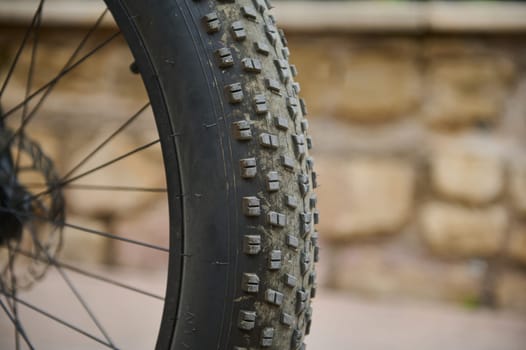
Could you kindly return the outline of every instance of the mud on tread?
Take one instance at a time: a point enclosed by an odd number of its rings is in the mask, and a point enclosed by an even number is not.
[[[224,116],[232,125],[233,146],[239,156],[240,169],[235,173],[239,178],[239,206],[246,231],[239,238],[240,253],[237,271],[238,275],[235,296],[240,302],[234,304],[237,321],[231,331],[230,349],[244,350],[249,349],[305,349],[304,336],[309,333],[312,315],[310,301],[316,290],[314,264],[318,259],[318,246],[317,233],[313,226],[318,220],[315,195],[311,190],[316,187],[316,175],[312,170],[314,161],[307,155],[313,144],[307,132],[308,123],[304,117],[307,112],[305,102],[297,96],[301,87],[292,79],[297,73],[295,67],[288,62],[289,51],[283,31],[277,28],[274,18],[269,12],[270,3],[264,0],[206,1],[194,1],[202,13],[202,32],[207,35],[209,60],[215,69],[228,113]]]

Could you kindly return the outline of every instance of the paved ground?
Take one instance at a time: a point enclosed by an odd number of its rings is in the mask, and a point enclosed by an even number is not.
[[[493,312],[481,310],[470,311],[450,306],[412,302],[396,303],[357,299],[341,294],[322,290],[315,302],[315,314],[312,334],[308,340],[308,350],[414,350],[526,350],[526,317],[508,312]],[[89,295],[88,301],[97,315],[101,318],[116,344],[123,349],[147,349],[151,347],[161,305],[158,301],[113,288],[96,292],[96,286],[89,284],[87,279],[71,275],[83,295]],[[48,310],[59,308],[58,315],[86,329],[93,334],[98,334],[81,308],[57,274],[51,274],[39,288],[21,297]],[[66,350],[89,350],[99,348],[97,343],[73,332],[48,324],[42,325],[42,317],[20,305],[20,312],[28,334],[32,342],[39,345],[37,349]],[[163,282],[159,274],[120,271],[121,280],[159,292],[163,289]],[[12,340],[12,327],[8,320],[0,314],[0,350],[15,349]],[[64,287],[60,293],[56,293],[56,286]],[[147,329],[144,324],[150,325]]]

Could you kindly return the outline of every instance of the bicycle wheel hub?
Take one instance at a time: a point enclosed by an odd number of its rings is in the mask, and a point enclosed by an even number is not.
[[[59,178],[55,171],[53,163],[44,153],[38,143],[30,139],[20,131],[15,132],[0,124],[0,246],[8,247],[0,252],[0,282],[6,287],[12,290],[29,287],[36,280],[43,276],[49,265],[61,246],[62,234],[62,224],[64,220],[64,202],[63,195],[58,185]]]

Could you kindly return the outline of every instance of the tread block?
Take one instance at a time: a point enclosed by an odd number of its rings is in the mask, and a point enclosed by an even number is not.
[[[299,82],[294,82],[292,85],[292,87],[294,91],[296,94],[296,96],[297,94],[298,96],[301,91],[301,87]]]
[[[312,286],[310,291],[310,295],[311,299],[314,299],[316,296],[317,289],[317,285],[316,284]]]
[[[221,68],[226,68],[230,67],[234,65],[234,62],[231,50],[228,48],[221,48],[215,51],[215,53],[216,57],[218,61],[218,66]]]
[[[248,293],[257,293],[259,290],[259,286],[260,280],[256,273],[244,273],[242,279],[242,290]]]
[[[260,345],[263,347],[271,347],[273,343],[273,340],[275,332],[274,328],[270,327],[266,327],[262,329],[261,336]]]
[[[307,146],[309,150],[312,149],[313,145],[312,139],[311,137],[307,137],[306,139],[307,143]]]
[[[283,47],[281,51],[282,51],[282,54],[284,58],[288,60],[290,56],[290,51],[288,47]]]
[[[305,348],[302,344],[303,337],[303,333],[300,329],[296,329],[293,331],[292,340],[292,349],[297,350],[305,350]]]
[[[299,113],[299,103],[297,98],[293,97],[288,97],[287,100],[287,108],[291,117],[294,119]]]
[[[243,197],[242,201],[243,207],[243,211],[246,216],[259,216],[261,213],[260,201],[259,198],[252,196],[248,197]]]
[[[315,225],[319,224],[319,211],[317,210],[316,209],[313,213],[313,221]]]
[[[270,10],[270,9],[274,8],[274,7],[271,2],[270,0],[264,0],[266,4],[268,9]],[[275,21],[274,22],[275,24]]]
[[[297,208],[299,203],[298,202],[298,198],[293,195],[285,195],[285,204],[290,208],[295,209]]]
[[[225,87],[229,100],[230,104],[236,104],[242,102],[244,96],[242,88],[241,83],[234,83],[226,86]]]
[[[320,248],[319,246],[315,246],[314,248],[313,259],[315,263],[319,262],[319,254]]]
[[[300,230],[301,228],[301,234],[304,236],[311,232],[312,214],[310,213],[305,212],[300,214],[300,221],[301,225]]]
[[[267,214],[267,218],[268,222],[271,226],[280,227],[282,228],[286,226],[287,222],[287,217],[283,214],[272,211],[271,211]]]
[[[287,235],[286,240],[286,244],[293,249],[297,249],[299,246],[299,239],[296,237],[292,235]]]
[[[311,259],[309,250],[306,248],[302,251],[300,261],[300,266],[302,275],[304,275],[309,271],[310,267]]]
[[[251,129],[250,122],[246,121],[247,120],[243,120],[241,121],[237,121],[232,124],[234,137],[238,140],[244,141],[253,139],[252,138],[252,134]]]
[[[219,20],[218,16],[216,12],[212,12],[207,14],[202,17],[202,20],[206,28],[207,33],[211,34],[219,31],[220,29],[221,24]]]
[[[298,75],[298,71],[296,66],[294,64],[290,64],[289,69],[290,67],[290,71],[293,77],[296,77]]]
[[[292,288],[296,287],[297,283],[297,279],[294,275],[290,274],[285,274],[284,277],[284,282],[287,286]]]
[[[262,146],[267,148],[276,149],[279,147],[279,140],[277,136],[272,134],[265,133],[261,133],[259,138]]]
[[[269,270],[279,270],[281,267],[282,254],[281,250],[272,250],[270,253],[269,257],[268,266]]]
[[[244,236],[243,249],[245,254],[250,255],[258,255],[261,250],[261,236],[257,235],[246,235]]]
[[[304,174],[300,174],[299,176],[298,174],[298,182],[300,189],[301,194],[304,196],[310,191],[309,178],[308,176]]]
[[[268,105],[266,97],[262,94],[259,94],[254,97],[254,105],[255,111],[257,115],[264,115],[268,113]]]
[[[284,30],[280,28],[279,30],[278,28],[278,33],[279,35],[283,46],[287,47],[288,46],[288,42],[285,35]]]
[[[290,75],[289,66],[287,61],[282,59],[278,59],[274,61],[279,74],[280,78],[283,83],[287,83],[289,80],[291,76]]]
[[[306,160],[306,165],[308,170],[312,171],[314,168],[314,159],[312,157],[308,157]]]
[[[303,289],[301,289],[296,292],[296,311],[297,313],[301,313],[306,307],[308,296],[307,292]]]
[[[300,98],[300,105],[302,112],[304,116],[308,115],[308,111],[305,100],[302,98]]]
[[[262,65],[260,60],[253,58],[246,58],[242,59],[242,67],[244,71],[254,73],[260,73],[262,70]]]
[[[265,33],[268,39],[272,45],[275,45],[276,41],[277,43],[278,36],[278,32],[276,26],[272,24],[266,24],[264,27]]]
[[[313,320],[309,319],[306,321],[305,330],[305,334],[308,335],[310,334],[311,327],[312,323],[312,321]]]
[[[251,6],[242,6],[241,8],[241,12],[244,17],[250,20],[255,21],[257,18],[257,12],[255,8]]]
[[[280,93],[281,89],[280,83],[276,80],[268,78],[266,78],[265,81],[265,86],[272,92],[276,94],[281,95]]]
[[[262,15],[267,9],[267,8],[266,4],[264,0],[253,0],[254,5],[258,12],[259,11]]]
[[[289,123],[288,118],[281,116],[278,116],[274,117],[274,123],[276,127],[277,128],[285,131],[289,129]]]
[[[238,318],[238,327],[243,330],[251,330],[255,327],[256,313],[255,311],[240,310]]]
[[[316,281],[317,275],[315,271],[311,271],[309,275],[308,280],[309,285],[312,285],[316,283]]]
[[[282,312],[280,316],[280,322],[284,325],[290,327],[294,324],[295,317],[291,315],[284,312]]]
[[[284,298],[284,297],[283,293],[281,293],[275,290],[271,289],[266,289],[264,297],[266,302],[270,303],[270,304],[278,306],[282,305]]]
[[[309,205],[311,209],[314,209],[317,205],[317,196],[314,192],[309,199]]]
[[[253,178],[255,177],[257,173],[256,160],[255,158],[247,158],[245,159],[241,159],[240,162],[241,173],[241,177],[246,178]]]
[[[259,41],[254,44],[256,52],[257,52],[266,56],[268,56],[270,53],[270,48],[266,43]]]
[[[312,243],[315,247],[319,245],[318,243],[319,239],[319,234],[317,230],[313,230],[315,231],[311,234],[311,241]]]
[[[300,134],[293,134],[292,137],[297,155],[301,158],[302,157],[306,154],[306,150],[305,139],[304,135]]]
[[[270,192],[274,192],[279,190],[280,188],[280,177],[277,171],[270,171],[266,176],[266,186],[268,191]]]
[[[313,188],[317,188],[318,186],[317,177],[317,173],[313,171],[311,174],[312,181],[313,187]]]
[[[282,155],[280,158],[282,164],[285,168],[289,170],[293,170],[296,162],[295,162],[294,158],[290,157],[286,155]]]
[[[231,31],[233,38],[237,41],[243,41],[247,38],[247,34],[244,27],[242,22],[240,21],[236,21],[232,23],[231,27]]]
[[[303,119],[301,122],[301,127],[303,132],[307,132],[309,128],[309,123],[307,119]],[[300,100],[301,102],[301,99]]]

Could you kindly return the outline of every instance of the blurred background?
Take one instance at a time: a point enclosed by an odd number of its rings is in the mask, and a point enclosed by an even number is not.
[[[320,186],[318,190],[322,252],[318,272],[321,293],[315,301],[315,318],[309,348],[316,349],[526,349],[526,3],[499,1],[340,1],[336,2],[275,0],[275,16],[287,34],[292,62],[298,68],[303,97],[307,101]],[[113,111],[129,116],[146,98],[139,79],[129,73],[129,64],[133,61],[123,40],[116,40],[110,48],[73,73],[54,93],[43,113],[56,124],[36,125],[34,132],[46,150],[65,162],[56,166],[68,168],[68,158],[75,156],[63,153],[67,145],[76,144],[81,154],[100,136],[100,123],[89,123],[93,116],[106,116],[111,124],[122,122]],[[165,194],[130,193],[118,208],[107,205],[113,198],[96,196],[74,201],[76,191],[66,193],[73,206],[68,217],[99,229],[152,238],[157,244],[167,244],[161,233],[167,226]],[[100,8],[97,1],[75,0],[48,13],[51,25],[43,28],[39,66],[42,71],[56,72],[71,49],[63,43],[78,42]],[[102,237],[65,233],[64,258],[78,263],[132,268],[146,265],[154,268],[166,258],[127,246],[114,246]],[[159,148],[133,158],[126,165],[106,169],[99,181],[115,177],[125,183],[148,179],[148,187],[163,187],[162,170],[149,165],[160,159]],[[19,1],[1,0],[0,9],[0,67],[16,48],[13,37],[24,35],[14,24],[25,12]],[[121,154],[130,145],[140,145],[153,138],[153,124],[146,118],[99,158]],[[25,76],[16,75],[10,93],[14,104],[23,92]],[[60,117],[78,111],[84,114],[82,129]],[[110,20],[100,31],[101,37],[113,28]],[[98,254],[85,254],[87,246],[95,247]],[[143,272],[129,269],[132,280]],[[66,35],[55,26],[71,28]],[[29,63],[30,52],[21,57]],[[159,277],[159,291],[165,282]]]

